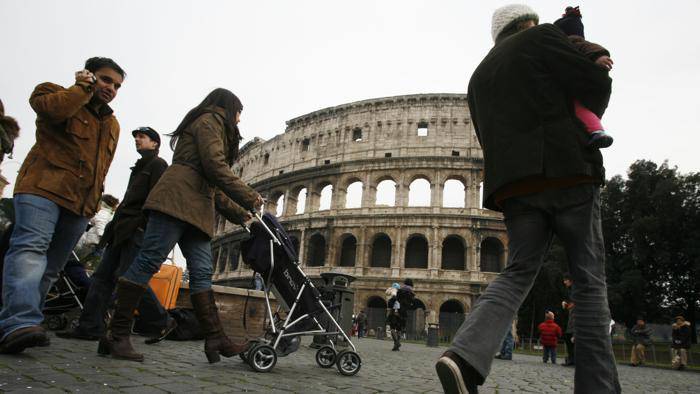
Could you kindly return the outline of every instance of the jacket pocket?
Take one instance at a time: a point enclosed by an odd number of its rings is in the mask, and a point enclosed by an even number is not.
[[[93,133],[95,132],[91,130],[90,123],[85,117],[80,114],[78,114],[69,119],[66,129],[68,133],[77,138],[82,140],[89,139]]]
[[[44,169],[42,175],[37,184],[38,188],[56,195],[66,200],[73,202],[77,201],[75,176],[70,172],[64,169],[52,166],[49,166]]]

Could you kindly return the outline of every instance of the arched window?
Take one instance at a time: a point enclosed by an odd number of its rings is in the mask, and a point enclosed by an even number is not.
[[[464,184],[460,181],[455,179],[450,179],[445,182],[443,192],[443,207],[450,208],[465,208],[465,188]]]
[[[406,244],[405,259],[405,268],[428,268],[428,243],[424,236],[420,235],[414,235],[409,238]]]
[[[396,182],[392,180],[383,180],[377,185],[376,200],[375,205],[395,206]]]
[[[450,342],[457,331],[464,321],[465,316],[465,312],[464,308],[460,302],[456,300],[449,300],[440,305],[439,324],[440,336],[442,340]]]
[[[453,270],[463,270],[466,268],[465,259],[465,250],[463,238],[456,236],[449,236],[443,241],[442,248],[442,269]]]
[[[423,178],[418,178],[412,182],[409,186],[409,197],[408,206],[430,206],[431,200],[431,195],[430,182]]]
[[[363,182],[357,181],[350,184],[347,189],[346,194],[346,201],[345,208],[359,208],[361,207],[363,187]]]
[[[483,272],[501,272],[503,268],[503,256],[504,250],[503,245],[500,240],[492,237],[489,237],[481,242],[480,257],[480,270]]]
[[[327,185],[321,190],[320,199],[319,211],[325,210],[329,210],[331,208],[331,204],[333,191],[333,186],[331,185]]]
[[[281,217],[283,215],[284,211],[284,195],[280,195],[276,202],[276,215],[277,217]]]
[[[385,327],[386,312],[387,308],[387,304],[383,297],[376,296],[372,296],[368,299],[365,312],[367,316],[368,324],[367,328],[375,330],[380,327]]]
[[[326,250],[326,242],[324,237],[320,234],[315,234],[310,237],[308,244],[307,253],[307,266],[311,267],[315,267],[324,266],[325,262]]]
[[[296,213],[297,215],[302,214],[305,212],[305,208],[307,195],[307,190],[306,188],[302,188],[299,192],[297,196],[297,200]]]
[[[392,246],[391,239],[385,234],[378,234],[375,238],[372,244],[370,267],[380,267],[389,268],[391,265],[391,250]]]
[[[236,244],[233,244],[230,249],[229,258],[229,271],[234,271],[238,268],[239,262],[240,250],[240,246]]]
[[[356,263],[356,254],[357,240],[353,235],[349,235],[343,240],[341,248],[340,260],[338,265],[342,267],[354,267]]]

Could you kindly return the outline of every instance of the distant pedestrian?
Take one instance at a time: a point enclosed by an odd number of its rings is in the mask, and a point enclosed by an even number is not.
[[[554,320],[555,316],[553,312],[550,311],[545,314],[545,321],[538,325],[538,330],[540,333],[540,342],[543,347],[543,362],[546,363],[550,358],[552,364],[556,364],[556,352],[558,341],[562,336],[562,331],[558,324]]]
[[[395,301],[389,303],[390,313],[387,320],[392,320],[393,324],[390,322],[391,330],[391,334],[394,344],[392,351],[399,351],[401,346],[401,337],[403,336],[408,316],[408,312],[414,308],[415,295],[413,287],[413,280],[407,277],[396,293]]]
[[[682,370],[686,368],[688,360],[688,354],[691,344],[691,326],[690,322],[686,321],[683,316],[676,316],[675,322],[672,326],[672,338],[673,360],[672,364],[675,369]]]
[[[105,179],[116,150],[120,132],[119,124],[109,104],[116,97],[125,77],[125,71],[110,58],[94,57],[86,61],[84,69],[75,73],[73,85],[67,88],[48,82],[37,85],[28,100],[36,115],[36,141],[19,170],[14,190],[15,221],[8,252],[5,257],[3,280],[3,308],[0,314],[0,353],[15,354],[31,347],[49,345],[49,340],[41,323],[44,319],[42,308],[46,295],[66,263],[69,255],[84,232],[89,220],[98,210]]]
[[[495,358],[503,360],[512,360],[513,351],[518,340],[517,329],[517,319],[512,321],[511,325],[504,338],[499,354]]]
[[[361,310],[357,316],[356,315],[357,331],[357,335],[358,339],[364,337],[366,333],[367,327],[367,315],[366,315],[364,310]]]
[[[568,313],[568,318],[564,338],[567,352],[567,356],[563,365],[566,366],[575,366],[575,347],[574,343],[575,333],[575,314],[574,310],[575,304],[571,298],[572,288],[574,283],[572,277],[568,272],[563,275],[563,283],[566,289],[567,297],[562,303],[563,310]]]
[[[646,325],[645,321],[641,316],[637,320],[636,325],[630,330],[633,342],[633,346],[631,354],[631,366],[638,366],[644,364],[646,360],[645,357],[645,351],[647,346],[651,345],[652,341],[651,339],[652,329]]]

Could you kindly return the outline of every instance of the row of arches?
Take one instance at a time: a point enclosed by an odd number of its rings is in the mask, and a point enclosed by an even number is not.
[[[434,196],[433,189],[439,186],[433,185],[427,177],[417,175],[407,186],[407,196],[397,199],[399,185],[392,177],[382,177],[375,186],[370,186],[369,190],[361,180],[354,178],[350,179],[341,191],[342,197],[334,197],[334,185],[328,181],[318,184],[317,198],[312,201],[309,200],[309,189],[305,186],[299,186],[287,192],[289,196],[282,191],[272,192],[268,205],[268,211],[273,212],[278,216],[303,214],[309,211],[322,211],[331,209],[335,198],[337,207],[349,209],[371,206],[380,206],[393,207],[399,205],[405,205],[411,207],[427,207],[432,206]],[[453,177],[445,180],[441,187],[441,206],[445,208],[467,208],[467,186],[462,178]],[[474,187],[478,188],[479,200],[481,197],[484,183],[480,183]]]
[[[440,304],[438,317],[439,329],[439,335],[444,339],[448,339],[453,337],[465,319],[466,313],[466,308],[459,300],[453,299],[449,299]],[[426,316],[426,307],[424,302],[417,297],[414,301],[414,309],[409,312],[406,324],[406,334],[409,339],[419,339],[424,335]],[[368,321],[368,327],[373,329],[386,326],[387,304],[384,298],[377,296],[372,296],[368,298],[365,308]]]
[[[450,270],[467,270],[467,243],[463,238],[457,235],[449,235],[442,242],[441,269]],[[430,244],[423,234],[412,234],[406,241],[403,259],[403,268],[409,268],[428,269]],[[504,246],[498,238],[488,237],[480,243],[480,262],[479,267],[482,272],[501,272],[504,266]],[[373,238],[370,244],[369,259],[366,265],[370,267],[387,268],[391,267],[393,248],[392,239],[386,233],[378,233]],[[305,262],[307,266],[316,267],[327,265],[328,246],[325,237],[319,233],[315,233],[309,238],[306,249]],[[357,238],[351,234],[345,234],[339,243],[340,249],[336,265],[342,267],[356,267],[358,262],[357,256],[358,244]],[[298,249],[298,240],[292,235],[292,241]]]

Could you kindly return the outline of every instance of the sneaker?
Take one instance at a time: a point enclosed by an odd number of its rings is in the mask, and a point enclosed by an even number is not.
[[[46,343],[48,339],[45,330],[40,326],[31,326],[18,329],[6,336],[4,340],[0,344],[0,354],[19,354],[27,348],[38,346]]]
[[[604,131],[602,130],[591,133],[590,140],[589,138],[588,146],[599,149],[606,148],[612,145],[614,139]]]
[[[452,352],[446,351],[436,364],[436,370],[445,394],[478,394],[478,384],[483,383],[483,380],[479,374],[461,358]]]

